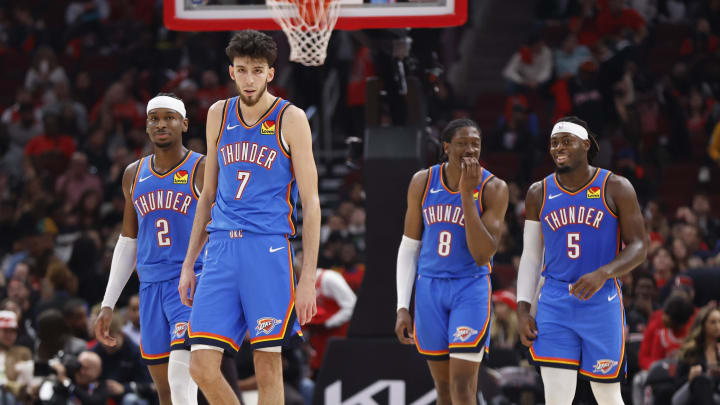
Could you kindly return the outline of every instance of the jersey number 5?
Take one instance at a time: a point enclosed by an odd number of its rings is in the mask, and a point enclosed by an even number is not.
[[[579,243],[580,239],[580,233],[574,232],[567,234],[567,254],[571,259],[575,259],[579,258],[580,254],[580,247]]]
[[[445,257],[449,256],[451,248],[452,237],[452,233],[447,231],[443,231],[439,233],[439,240],[438,247],[437,251],[440,256]]]
[[[169,224],[166,218],[160,218],[156,220],[157,236],[158,245],[162,247],[171,246],[171,240],[168,235],[169,231]]]
[[[238,171],[237,174],[237,178],[240,182],[235,198],[236,200],[240,200],[249,180],[251,173],[252,172],[242,171]]]

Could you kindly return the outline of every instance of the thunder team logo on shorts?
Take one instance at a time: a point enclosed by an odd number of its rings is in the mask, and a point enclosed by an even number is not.
[[[173,332],[173,340],[180,339],[184,339],[187,329],[187,322],[179,322],[175,324]]]
[[[173,184],[187,184],[188,182],[188,171],[186,170],[179,170],[174,174],[173,179]]]
[[[260,131],[262,135],[274,135],[275,133],[275,121],[271,120],[265,120],[261,125],[261,131]]]
[[[606,374],[610,372],[618,363],[618,362],[613,360],[607,359],[601,359],[603,360],[598,360],[594,366],[594,368],[593,372],[595,373],[599,373]]]
[[[282,324],[282,321],[276,318],[270,317],[264,317],[257,320],[257,325],[255,329],[256,331],[256,335],[262,334],[267,335],[271,333],[276,325]]]
[[[472,328],[465,326],[461,326],[457,327],[456,331],[453,335],[454,339],[454,341],[458,341],[464,342],[466,341],[473,336],[478,333],[478,331]]]
[[[601,191],[600,187],[590,187],[587,191],[586,195],[588,199],[596,199],[601,197]]]

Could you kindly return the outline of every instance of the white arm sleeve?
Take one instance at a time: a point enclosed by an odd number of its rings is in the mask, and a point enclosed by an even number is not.
[[[533,303],[540,277],[542,264],[543,248],[543,239],[541,225],[539,221],[526,220],[524,226],[524,243],[518,271],[517,290],[517,302],[526,301],[524,302]]]
[[[417,269],[417,264],[421,245],[421,241],[413,239],[403,235],[398,252],[396,281],[397,279],[397,309],[404,308],[409,308],[410,301],[412,293],[412,289]]]
[[[351,319],[356,301],[356,296],[343,277],[343,276],[333,271],[327,271],[323,276],[321,288],[326,295],[333,298],[337,303],[340,308],[337,312],[326,320],[325,326],[329,328],[334,328],[340,326]]]
[[[115,247],[113,254],[109,279],[106,289],[105,295],[101,305],[103,307],[109,307],[113,310],[122,291],[133,272],[136,263],[137,243],[137,239],[130,238],[120,235]]]

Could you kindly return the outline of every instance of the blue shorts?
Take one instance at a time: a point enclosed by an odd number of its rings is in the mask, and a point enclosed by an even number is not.
[[[436,278],[418,275],[415,285],[415,303],[414,336],[418,351],[429,360],[447,360],[450,353],[477,353],[483,350],[488,351],[491,311],[491,287],[489,275],[460,278]]]
[[[189,333],[189,344],[200,344],[216,346],[232,353],[237,352],[248,330],[252,347],[256,348],[290,345],[300,343],[302,334],[294,307],[295,284],[292,246],[285,235],[263,235],[247,233],[217,231],[210,234],[203,271],[198,280],[190,318]]]
[[[167,362],[171,350],[186,349],[185,342],[188,321],[190,317],[190,308],[182,304],[177,290],[179,281],[179,277],[164,281],[141,283],[139,291],[141,342],[140,346],[142,359],[147,365],[159,364]]]
[[[626,376],[626,363],[624,330],[625,324],[621,290],[616,280],[610,280],[594,295],[588,301],[582,301],[569,293],[569,284],[548,278],[543,285],[538,303],[536,319],[538,335],[530,348],[530,360],[534,365],[578,370],[582,378],[598,382],[614,382],[623,381]]]

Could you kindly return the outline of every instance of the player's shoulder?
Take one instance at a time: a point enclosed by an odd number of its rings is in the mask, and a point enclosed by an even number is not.
[[[631,182],[625,177],[611,171],[605,184],[606,190],[606,194],[611,196],[630,195],[634,195],[635,191],[633,186]]]
[[[421,185],[424,187],[427,182],[432,168],[425,168],[416,172],[411,179],[411,187],[414,185]]]
[[[282,114],[283,125],[291,125],[300,121],[303,120],[307,121],[307,117],[305,111],[299,107],[295,105],[290,103],[284,110]]]
[[[133,186],[133,184],[138,173],[140,168],[140,164],[143,158],[137,160],[127,165],[123,173],[122,182],[122,186],[125,191],[129,191]]]
[[[210,107],[208,111],[208,115],[215,114],[222,114],[226,104],[227,103],[229,99],[220,99],[213,103]]]
[[[529,188],[528,187],[527,198],[528,198],[532,197],[540,199],[543,197],[544,193],[544,180],[540,180],[531,184]]]
[[[488,179],[485,185],[485,190],[491,193],[498,192],[507,192],[508,186],[506,182],[502,179],[494,175]]]

